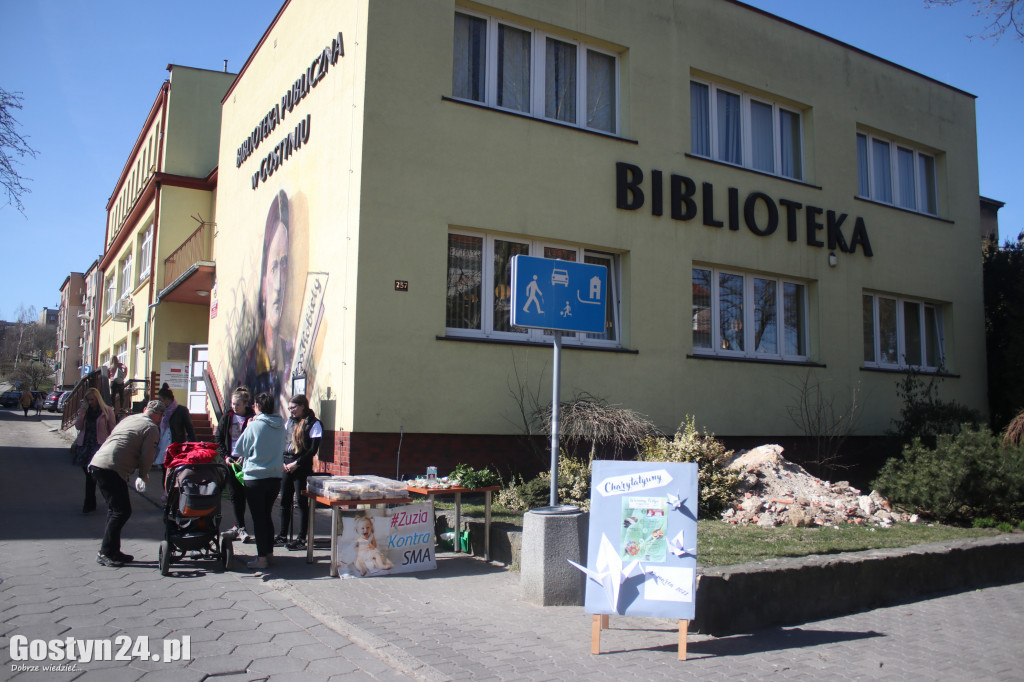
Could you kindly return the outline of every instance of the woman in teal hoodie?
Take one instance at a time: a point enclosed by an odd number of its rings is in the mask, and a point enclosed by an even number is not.
[[[283,471],[283,459],[287,438],[282,417],[276,414],[273,396],[267,393],[257,394],[254,405],[256,415],[236,442],[235,451],[242,460],[242,470],[246,499],[252,515],[257,552],[257,557],[246,565],[253,569],[265,569],[272,560],[274,530],[272,518],[272,508],[280,490]]]

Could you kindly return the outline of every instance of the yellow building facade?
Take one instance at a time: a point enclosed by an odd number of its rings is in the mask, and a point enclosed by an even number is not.
[[[510,260],[517,253],[607,266],[611,298],[604,334],[576,334],[563,339],[562,400],[585,393],[642,412],[669,433],[688,415],[720,436],[770,440],[809,435],[790,417],[803,392],[819,391],[841,407],[857,401],[855,436],[882,436],[900,409],[895,383],[910,369],[941,376],[941,397],[986,411],[986,392],[974,99],[972,95],[732,0],[656,0],[641,4],[559,0],[495,0],[491,3],[394,1],[329,3],[293,0],[287,2],[224,98],[217,191],[216,284],[209,329],[211,366],[224,396],[239,384],[287,397],[304,390],[332,436],[321,459],[337,472],[419,473],[426,464],[520,460],[524,395],[550,400],[552,339],[542,331],[514,328],[509,321]]]
[[[134,390],[132,399],[137,402],[156,392],[163,362],[189,363],[189,347],[207,344],[209,301],[213,268],[212,246],[214,223],[217,153],[220,131],[220,99],[236,77],[232,74],[168,65],[169,79],[162,85],[109,200],[103,252],[99,264],[102,293],[96,313],[97,343],[92,368],[106,366],[115,355],[127,369],[127,385]]]

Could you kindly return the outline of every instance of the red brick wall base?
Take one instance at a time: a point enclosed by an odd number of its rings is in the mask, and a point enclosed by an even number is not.
[[[411,478],[425,474],[427,466],[437,466],[439,475],[445,476],[460,462],[476,468],[490,466],[507,480],[513,472],[532,477],[538,472],[549,468],[544,442],[537,441],[536,446],[541,456],[533,455],[526,437],[507,435],[477,435],[455,434],[335,432],[325,431],[318,457],[316,472],[334,475],[374,474],[390,478]]]

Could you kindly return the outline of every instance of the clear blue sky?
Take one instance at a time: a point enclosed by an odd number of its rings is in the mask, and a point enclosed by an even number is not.
[[[105,220],[105,205],[166,74],[168,63],[219,70],[227,58],[229,71],[240,69],[281,5],[281,0],[177,0],[173,2],[140,2],[136,0],[0,0],[5,31],[0,56],[0,87],[24,94],[24,108],[17,116],[39,156],[19,167],[32,192],[24,197],[26,218],[10,206],[0,207],[0,237],[4,246],[3,284],[0,288],[0,319],[13,319],[18,306],[57,307],[60,286],[70,271],[83,271],[101,254]],[[1007,203],[1000,213],[1001,238],[1015,237],[1024,225],[1024,44],[1008,36],[997,42],[968,37],[983,30],[986,22],[973,16],[968,2],[949,8],[925,8],[924,0],[750,0],[754,6],[976,95],[981,195]]]

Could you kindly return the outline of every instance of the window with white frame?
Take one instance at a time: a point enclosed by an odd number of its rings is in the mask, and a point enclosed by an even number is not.
[[[864,361],[865,367],[894,368],[911,368],[937,371],[945,365],[945,350],[942,306],[933,303],[894,296],[865,293],[863,297],[863,329]]]
[[[151,223],[142,236],[139,247],[139,262],[140,260],[138,279],[140,284],[150,275],[152,258],[153,237],[154,225]]]
[[[133,290],[132,269],[132,256],[130,252],[120,264],[121,281],[120,282],[120,292],[122,296],[128,295]]]
[[[115,354],[119,362],[123,365],[127,366],[128,352],[128,346],[127,341],[123,341],[115,346]]]
[[[695,265],[692,269],[692,337],[694,354],[802,361],[808,358],[808,319],[807,284],[797,280]]]
[[[113,314],[115,309],[115,303],[118,297],[117,292],[116,279],[113,274],[107,278],[105,287],[106,291],[106,301],[105,312],[108,316]]]
[[[517,25],[491,17],[459,11],[455,15],[452,89],[453,97],[579,127],[618,134],[618,58],[615,54],[578,41]]]
[[[857,133],[858,177],[858,196],[909,210],[932,215],[938,215],[936,157],[905,144],[866,133]]]
[[[801,180],[804,176],[802,134],[802,116],[799,111],[762,97],[723,87],[713,83],[693,80],[690,84],[691,114],[691,152],[696,155],[775,175]]]
[[[508,236],[458,231],[450,231],[448,237],[446,323],[446,333],[451,336],[544,342],[552,332],[511,326],[511,280],[512,258],[518,254],[601,265],[608,269],[608,287],[609,293],[604,333],[563,334],[563,343],[593,346],[618,347],[620,338],[619,282],[620,256],[616,254],[572,246]]]

